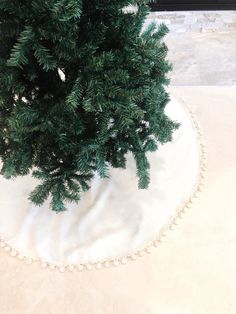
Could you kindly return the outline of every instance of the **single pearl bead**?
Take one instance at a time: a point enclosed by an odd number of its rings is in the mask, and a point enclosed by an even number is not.
[[[132,254],[131,257],[132,260],[136,260],[137,259],[137,255],[136,254]]]
[[[160,242],[157,240],[156,239],[153,243],[153,245],[155,248],[159,246]]]
[[[68,266],[68,268],[70,271],[74,271],[75,270],[75,266],[71,264],[71,265]]]
[[[24,258],[24,256],[23,255],[19,253],[17,257],[19,260],[23,260]]]
[[[48,265],[47,262],[42,262],[41,265],[42,268],[47,268]]]
[[[198,191],[203,191],[203,185],[201,184],[200,186],[199,184]]]
[[[108,268],[110,267],[110,262],[108,261],[107,260],[104,264],[105,267]]]
[[[113,263],[114,266],[116,267],[120,264],[119,260],[114,260]]]
[[[138,253],[139,256],[142,257],[144,256],[145,252],[142,250],[141,249]]]
[[[84,269],[84,265],[80,264],[78,266],[78,270],[81,271]]]
[[[96,265],[96,269],[101,269],[102,268],[102,264],[101,263],[97,263]]]
[[[174,230],[175,228],[176,227],[172,224],[169,226],[170,230]]]
[[[201,172],[201,176],[202,178],[206,178],[206,176],[205,172]]]
[[[126,264],[128,262],[127,257],[126,259],[125,257],[121,259],[121,263],[124,264]]]
[[[145,251],[150,254],[152,251],[152,250],[151,246],[150,246],[146,248]]]
[[[177,217],[173,220],[173,224],[177,226],[178,224],[178,218]]]
[[[60,266],[59,269],[59,270],[61,273],[65,272],[65,267],[64,266]]]

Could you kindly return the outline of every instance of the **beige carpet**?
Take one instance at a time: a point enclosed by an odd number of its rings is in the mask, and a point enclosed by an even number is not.
[[[208,175],[204,190],[176,229],[166,237],[163,243],[152,253],[126,265],[107,269],[70,273],[61,273],[47,269],[42,269],[37,265],[28,265],[12,257],[0,250],[0,313],[13,314],[108,314],[114,313],[127,314],[236,314],[236,195],[235,191],[236,181],[236,87],[179,87],[175,89],[195,111],[203,130],[206,144],[208,148]]]

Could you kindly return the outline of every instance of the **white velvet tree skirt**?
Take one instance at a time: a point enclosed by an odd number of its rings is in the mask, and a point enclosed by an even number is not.
[[[187,107],[172,95],[171,100],[166,107],[166,114],[173,120],[181,122],[182,126],[173,134],[173,141],[159,147],[158,151],[148,155],[151,167],[151,183],[148,190],[139,190],[135,164],[131,155],[128,156],[127,169],[110,169],[110,179],[101,180],[97,175],[92,182],[91,189],[82,196],[81,201],[77,204],[73,203],[67,204],[68,211],[57,214],[49,208],[49,201],[39,208],[28,201],[27,197],[37,182],[29,176],[12,180],[6,180],[0,177],[0,234],[1,240],[0,245],[13,256],[23,259],[28,263],[35,261],[40,262],[43,267],[57,268],[62,272],[68,269],[78,268],[80,269],[94,267],[99,268],[110,263],[116,266],[149,252],[153,245],[156,246],[167,229],[172,227],[176,220],[186,208],[190,206],[191,200],[196,194],[199,189],[199,177],[201,162],[201,147],[197,123]]]

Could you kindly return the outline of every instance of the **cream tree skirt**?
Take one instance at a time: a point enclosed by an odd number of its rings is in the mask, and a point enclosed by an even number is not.
[[[12,255],[25,260],[29,263],[35,260],[40,262],[43,267],[58,268],[62,271],[68,268],[78,267],[82,269],[96,264],[97,269],[110,262],[116,266],[145,253],[150,247],[158,242],[162,233],[174,223],[193,196],[198,186],[201,157],[201,146],[199,140],[196,123],[188,108],[172,95],[171,100],[166,107],[166,113],[171,119],[182,123],[181,127],[174,133],[172,142],[160,146],[158,151],[148,155],[151,167],[151,183],[148,190],[139,190],[137,186],[136,167],[132,156],[128,155],[127,169],[110,169],[110,179],[101,180],[97,175],[92,182],[90,191],[85,193],[78,204],[68,203],[68,211],[57,214],[49,209],[49,201],[39,208],[35,206],[26,199],[29,193],[38,182],[29,176],[12,180],[6,180],[0,177],[0,226],[1,246]]]

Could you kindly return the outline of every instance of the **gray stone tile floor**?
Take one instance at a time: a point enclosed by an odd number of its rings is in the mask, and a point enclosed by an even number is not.
[[[155,21],[158,25],[163,22],[169,27],[169,34],[164,38],[169,50],[168,59],[173,65],[173,70],[170,75],[171,81],[171,85],[192,85],[236,85],[236,11],[185,11],[181,12],[151,12],[145,24]]]

